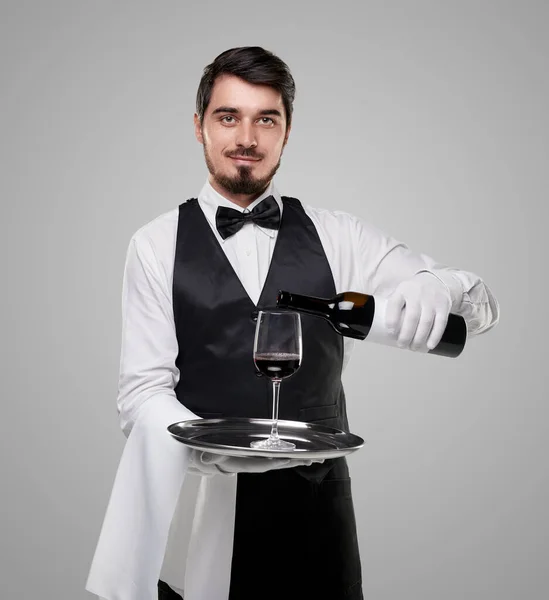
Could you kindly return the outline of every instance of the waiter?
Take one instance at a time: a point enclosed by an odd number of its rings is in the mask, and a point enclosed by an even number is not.
[[[191,198],[147,224],[132,236],[124,274],[123,335],[118,406],[122,428],[133,448],[124,456],[87,589],[109,600],[153,599],[140,581],[140,570],[153,567],[144,558],[142,568],[135,567],[138,544],[127,543],[124,551],[112,550],[125,531],[122,527],[108,544],[117,503],[130,509],[140,499],[126,489],[142,481],[143,495],[163,493],[171,485],[169,515],[156,516],[165,528],[173,513],[173,499],[180,482],[175,476],[162,479],[157,467],[144,473],[164,443],[135,442],[168,404],[171,418],[156,428],[168,439],[165,423],[196,417],[270,417],[270,382],[256,376],[251,351],[258,310],[274,305],[278,289],[329,298],[342,290],[389,296],[386,324],[402,347],[422,351],[436,347],[450,312],[462,314],[470,336],[487,331],[499,321],[498,302],[478,275],[439,264],[348,213],[314,208],[293,197],[281,196],[273,182],[291,129],[295,84],[286,63],[259,46],[228,49],[206,67],[198,89],[194,132],[202,145],[209,176],[196,198]],[[187,452],[186,474],[218,482],[219,490],[233,481],[235,499],[230,494],[202,492],[201,507],[218,506],[204,519],[206,507],[195,514],[194,556],[186,560],[195,584],[158,580],[158,599],[177,600],[362,600],[362,574],[350,482],[345,458],[290,464],[287,460],[218,457],[190,451],[173,440],[170,457]],[[349,430],[341,376],[354,343],[336,334],[326,322],[302,314],[303,365],[286,383],[279,418],[315,422]],[[230,520],[230,552],[225,562],[213,558],[202,571],[188,563],[210,551],[221,556],[221,532]],[[149,546],[163,549],[165,540],[137,508],[140,523]],[[225,572],[225,591],[204,591]],[[232,506],[231,516],[221,518],[220,513]],[[158,456],[156,465],[169,464]]]

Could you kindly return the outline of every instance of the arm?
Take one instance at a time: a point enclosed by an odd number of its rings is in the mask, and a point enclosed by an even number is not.
[[[122,429],[127,438],[120,461],[85,589],[98,596],[111,599],[118,598],[156,597],[158,579],[166,549],[171,522],[190,460],[190,450],[172,438],[167,431],[169,424],[194,417],[176,398],[174,388],[179,375],[174,365],[177,347],[172,321],[167,279],[149,241],[141,234],[136,234],[129,243],[124,274],[122,303],[123,319],[118,408]],[[166,246],[165,256],[170,256],[170,247]]]
[[[184,407],[177,399],[174,389],[179,379],[179,372],[175,364],[178,351],[169,281],[158,260],[151,243],[145,236],[132,236],[127,253],[123,279],[122,302],[122,338],[117,406],[121,428],[128,437],[143,407],[156,400],[181,415],[180,420],[198,418],[195,414]]]
[[[469,335],[477,335],[493,328],[499,320],[499,304],[493,293],[482,279],[476,274],[438,263],[430,256],[412,251],[407,245],[385,234],[378,229],[357,219],[355,226],[358,254],[361,258],[363,287],[368,294],[390,297],[395,295],[395,291],[420,282],[424,289],[432,282],[431,288],[435,293],[446,294],[448,299],[448,311],[463,316],[466,321]]]

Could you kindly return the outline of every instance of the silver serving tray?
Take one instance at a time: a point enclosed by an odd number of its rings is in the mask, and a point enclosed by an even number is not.
[[[345,456],[361,448],[365,441],[359,436],[326,426],[307,422],[279,420],[278,425],[279,438],[295,443],[296,449],[286,450],[251,448],[249,443],[255,440],[269,438],[272,420],[253,418],[215,418],[186,420],[169,425],[167,429],[175,439],[194,449],[230,456],[263,457],[299,459],[327,459]]]

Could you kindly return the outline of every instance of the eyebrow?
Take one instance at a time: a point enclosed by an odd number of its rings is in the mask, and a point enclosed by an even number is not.
[[[212,111],[212,115],[220,113],[224,113],[237,114],[241,112],[238,108],[226,106],[221,106]],[[273,115],[277,116],[282,117],[282,115],[280,111],[276,109],[266,109],[258,111],[258,114],[263,116],[268,115]]]

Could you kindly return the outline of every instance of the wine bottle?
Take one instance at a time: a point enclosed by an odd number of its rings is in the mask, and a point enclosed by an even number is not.
[[[341,293],[330,299],[296,294],[280,290],[277,297],[277,307],[286,308],[291,310],[324,318],[341,335],[354,339],[371,341],[397,347],[397,339],[389,333],[385,325],[386,298],[354,292],[347,292]],[[446,328],[438,345],[427,353],[447,357],[454,358],[460,355],[464,348],[467,337],[467,328],[465,320],[462,316],[450,313],[448,317]]]

